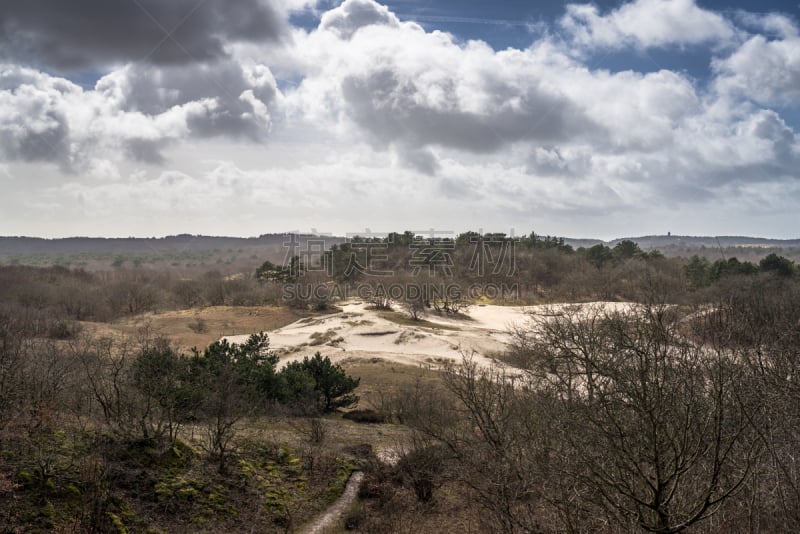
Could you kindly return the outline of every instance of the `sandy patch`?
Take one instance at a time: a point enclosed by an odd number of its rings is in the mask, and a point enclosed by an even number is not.
[[[410,324],[399,324],[386,318],[362,302],[348,302],[342,306],[342,312],[323,317],[301,319],[284,327],[268,332],[271,346],[281,357],[281,366],[288,362],[300,360],[318,351],[335,362],[350,359],[379,357],[388,361],[408,365],[428,365],[435,368],[447,363],[459,363],[467,353],[482,367],[497,363],[492,356],[504,351],[510,339],[509,328],[523,325],[547,311],[556,311],[565,305],[514,307],[490,305],[471,306],[465,318],[454,318],[432,314],[425,316],[425,326]],[[632,306],[627,303],[589,303],[581,306],[600,306],[609,310],[621,310]],[[247,335],[225,336],[230,343],[242,343],[247,339]]]

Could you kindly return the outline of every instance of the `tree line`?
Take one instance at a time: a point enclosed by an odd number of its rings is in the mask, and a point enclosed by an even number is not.
[[[34,328],[38,334],[45,335],[52,331],[54,337],[59,337],[58,328],[62,330],[63,337],[69,334],[59,323],[74,321],[108,322],[120,318],[148,312],[222,305],[237,306],[255,306],[280,303],[281,295],[280,289],[261,285],[250,275],[223,277],[219,272],[211,271],[195,278],[187,279],[167,271],[161,272],[134,269],[95,272],[57,267],[0,266],[0,305],[28,318],[25,322],[27,327]]]
[[[691,300],[694,292],[712,287],[726,277],[763,275],[797,278],[799,269],[790,259],[771,253],[756,264],[731,258],[713,262],[697,256],[688,259],[664,256],[659,250],[644,251],[632,240],[623,240],[612,247],[602,244],[575,250],[561,238],[532,234],[520,237],[469,232],[453,237],[425,237],[408,231],[391,233],[384,237],[354,237],[323,252],[291,256],[284,265],[266,261],[253,274],[264,288],[294,287],[299,289],[283,292],[283,302],[293,306],[323,309],[354,288],[371,288],[368,299],[378,308],[390,308],[393,300],[416,320],[429,311],[450,313],[462,311],[467,303],[482,298],[518,304],[536,304],[559,301],[642,300],[647,298],[656,284],[676,298]],[[392,300],[385,288],[392,286],[415,285],[422,289]],[[443,287],[457,288],[461,298],[442,300]]]

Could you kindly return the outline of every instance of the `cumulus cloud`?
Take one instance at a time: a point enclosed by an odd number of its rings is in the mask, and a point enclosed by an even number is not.
[[[372,25],[380,25],[392,27],[399,27],[400,23],[397,17],[386,7],[369,0],[345,0],[339,7],[325,12],[321,18],[320,29],[330,31],[344,39],[350,39],[357,30]]]
[[[0,65],[0,152],[9,160],[36,161],[47,161],[63,159],[68,155],[70,140],[70,130],[67,117],[69,107],[68,100],[81,92],[80,88],[63,79],[55,79],[37,72],[9,65]]]
[[[536,87],[516,88],[506,86],[501,79],[493,79],[487,71],[485,78],[475,80],[476,84],[471,86],[446,75],[432,83],[420,80],[412,73],[396,69],[385,68],[366,73],[348,75],[342,82],[343,94],[350,117],[378,140],[385,143],[400,142],[409,146],[440,145],[472,152],[491,153],[508,144],[526,139],[548,141],[578,137],[590,124],[578,109],[561,96]],[[515,97],[510,101],[503,96],[504,89]],[[491,91],[494,84],[499,91]],[[468,93],[460,97],[458,92]]]
[[[89,165],[95,154],[105,150],[120,151],[130,158],[155,164],[164,164],[163,150],[171,143],[184,139],[218,137],[246,138],[257,141],[264,140],[272,127],[274,110],[279,96],[274,79],[268,68],[255,64],[246,65],[224,60],[213,67],[201,64],[188,66],[150,67],[132,65],[116,71],[99,80],[95,89],[87,91],[65,79],[18,66],[0,66],[0,151],[9,160],[54,162],[66,170],[77,170]],[[196,83],[203,77],[210,79],[209,83]]]
[[[363,27],[348,42],[333,38],[324,24],[302,43],[318,68],[308,73],[298,89],[287,96],[292,107],[305,113],[327,115],[335,121],[344,118],[354,125],[366,141],[381,149],[390,147],[401,160],[427,173],[434,173],[438,166],[432,153],[423,149],[442,147],[472,154],[491,154],[520,142],[556,142],[596,134],[599,128],[580,107],[570,100],[545,75],[546,69],[540,64],[549,61],[546,51],[537,56],[519,51],[496,52],[482,42],[459,44],[451,35],[439,32],[427,33],[414,23]]]
[[[388,229],[413,219],[462,229],[480,216],[528,227],[532,215],[597,217],[620,212],[665,213],[684,205],[744,206],[756,213],[787,205],[800,186],[800,145],[792,119],[781,110],[800,101],[797,33],[792,21],[782,16],[727,17],[685,0],[636,0],[606,13],[588,5],[571,5],[559,23],[562,33],[544,33],[525,48],[498,50],[481,41],[467,41],[442,31],[428,31],[370,0],[348,0],[321,15],[317,28],[293,30],[281,49],[258,41],[283,36],[282,29],[232,35],[234,24],[198,37],[209,46],[197,62],[160,57],[113,66],[92,88],[84,88],[43,69],[7,65],[0,67],[0,147],[6,180],[16,180],[41,161],[59,164],[45,167],[68,183],[55,185],[44,203],[67,197],[100,217],[125,210],[117,197],[134,206],[126,220],[135,221],[145,203],[152,218],[163,212],[178,213],[202,229],[207,222],[191,218],[198,208],[225,197],[238,198],[224,220],[247,217],[256,222],[265,205],[279,220],[296,227],[317,225],[321,216],[345,232],[353,216],[385,220]],[[646,72],[599,69],[574,52],[574,44],[608,48],[706,45],[715,58],[708,82],[671,69]],[[111,42],[106,52],[85,55],[93,65],[131,56]],[[281,0],[277,12],[314,8],[313,0]],[[444,197],[462,222],[433,208]],[[405,199],[387,220],[386,199]],[[45,61],[64,66],[70,62],[44,54]],[[760,203],[739,200],[757,190]],[[66,178],[57,170],[82,170]],[[0,40],[11,31],[5,18]]]
[[[776,112],[769,110],[759,110],[736,124],[734,131],[729,140],[734,149],[728,161],[715,161],[723,169],[731,167],[739,171],[736,181],[755,183],[762,181],[767,181],[780,177],[792,177],[799,180],[798,171],[800,167],[800,145],[794,132]]]
[[[292,1],[275,3],[264,0],[178,0],[167,2],[149,0],[115,3],[92,0],[78,0],[70,3],[45,0],[0,5],[0,57],[10,61],[0,65],[0,151],[9,160],[55,162],[66,171],[86,170],[97,153],[111,150],[131,159],[157,164],[166,162],[163,152],[170,143],[183,139],[227,136],[263,142],[272,127],[279,93],[270,69],[252,60],[231,59],[226,48],[236,42],[276,42],[288,36],[284,13],[302,4]],[[87,69],[112,69],[98,81],[94,89],[85,89],[45,69]]]
[[[591,151],[583,147],[576,147],[540,146],[531,150],[527,164],[527,172],[532,175],[540,176],[575,177],[587,176],[591,170],[592,156]]]
[[[154,136],[150,138],[132,136],[120,141],[125,155],[131,159],[155,165],[163,165],[167,163],[162,151],[165,147],[166,139],[159,136]]]
[[[591,140],[595,150],[636,152],[662,151],[670,146],[678,130],[701,110],[700,98],[691,82],[683,75],[664,70],[643,74],[627,71],[612,73],[605,71],[593,71],[580,65],[566,70],[556,65],[547,74],[555,80],[559,88],[568,99],[586,110],[587,117],[602,127],[602,135],[593,136]]]
[[[397,147],[396,152],[401,162],[406,165],[426,175],[434,175],[442,168],[434,152],[427,148],[412,148],[401,144]]]
[[[566,13],[559,23],[575,43],[588,47],[594,46],[614,48],[630,47],[662,47],[672,45],[694,45],[715,41],[729,41],[735,37],[736,31],[733,25],[725,18],[719,14],[699,7],[694,0],[634,0],[602,15],[597,6],[590,4],[568,4]]]
[[[729,57],[714,61],[714,67],[718,74],[715,86],[719,92],[753,100],[763,105],[782,105],[800,102],[800,37],[789,32],[788,36],[781,39],[770,40],[761,35],[752,36]]]
[[[225,44],[234,41],[276,41],[285,37],[288,31],[284,16],[269,0],[137,0],[118,2],[103,0],[26,0],[22,2],[0,2],[0,58],[65,70],[102,67],[118,63],[146,61],[157,64],[182,64],[216,59],[225,56]]]
[[[753,13],[740,10],[736,14],[736,19],[746,27],[750,29],[754,29],[756,33],[762,33],[776,36],[781,38],[798,37],[798,28],[794,20],[788,16],[783,14],[774,12],[758,13]]]
[[[367,24],[344,39],[324,23],[300,42],[312,65],[299,87],[285,95],[292,108],[338,135],[359,138],[379,150],[388,150],[396,162],[418,173],[438,176],[442,192],[459,199],[474,185],[484,161],[492,161],[507,172],[522,173],[531,184],[549,183],[547,199],[566,210],[596,202],[598,210],[649,203],[696,203],[721,198],[755,182],[767,183],[778,175],[795,179],[798,148],[794,130],[776,113],[736,104],[740,101],[709,92],[686,74],[667,70],[645,73],[591,69],[574,56],[566,45],[545,36],[526,49],[496,51],[480,42],[460,42],[447,33],[426,31],[411,22]],[[645,40],[648,46],[695,43],[730,38],[737,32],[725,18],[688,2],[663,3],[639,0],[605,16],[614,23],[616,37]],[[634,31],[636,18],[646,13],[662,20],[690,20],[678,29],[658,28],[647,37]],[[451,177],[455,159],[467,166],[460,177]],[[512,195],[512,202],[532,201],[523,193]],[[586,202],[574,200],[577,191],[588,192]]]
[[[224,135],[262,140],[269,131],[272,123],[270,112],[278,96],[276,83],[269,69],[261,65],[245,65],[233,60],[222,60],[209,64],[196,64],[158,67],[134,64],[116,71],[100,79],[96,86],[96,92],[117,109],[124,112],[136,112],[149,116],[157,116],[175,108],[185,108],[187,127],[191,135],[205,137]]]

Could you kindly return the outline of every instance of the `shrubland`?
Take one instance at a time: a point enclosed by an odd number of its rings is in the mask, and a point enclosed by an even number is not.
[[[556,237],[465,234],[452,238],[420,238],[408,232],[341,242],[314,260],[300,254],[283,265],[266,260],[256,272],[229,275],[118,267],[108,270],[0,266],[0,524],[6,532],[294,531],[336,498],[353,468],[367,473],[360,497],[338,528],[363,532],[567,532],[792,531],[800,525],[800,469],[797,465],[800,421],[800,281],[795,263],[772,252],[757,262],[667,257],[629,241],[574,250]],[[511,341],[494,368],[479,367],[465,353],[463,363],[440,370],[404,369],[368,361],[335,364],[321,352],[281,367],[266,334],[256,334],[239,346],[218,339],[224,328],[259,331],[269,314],[272,329],[307,315],[335,312],[338,300],[356,288],[371,289],[359,295],[403,326],[428,325],[424,317],[441,315],[468,321],[470,306],[490,303],[512,305],[579,303],[583,306],[536,307],[537,315],[509,332]],[[623,312],[584,303],[622,300],[637,304]],[[210,310],[242,309],[250,321],[233,314],[222,323]],[[420,291],[393,296],[380,291],[393,285]],[[396,462],[374,454],[373,447],[392,450]],[[153,324],[172,327],[173,340]]]

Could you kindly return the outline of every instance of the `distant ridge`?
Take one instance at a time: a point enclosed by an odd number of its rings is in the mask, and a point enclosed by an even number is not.
[[[187,251],[203,251],[230,248],[245,248],[271,246],[282,247],[292,239],[290,233],[278,233],[246,238],[192,235],[184,234],[159,238],[109,238],[77,237],[49,239],[32,237],[0,237],[0,256],[7,255],[93,254],[140,253]],[[311,234],[293,234],[299,243],[304,243],[309,239],[318,238]],[[324,237],[326,246],[343,241],[345,238]]]
[[[662,251],[713,248],[757,247],[762,248],[789,248],[800,247],[800,239],[777,239],[742,236],[695,236],[673,235],[650,235],[637,237],[626,237],[605,241],[598,239],[585,239],[565,238],[565,243],[570,245],[574,248],[582,247],[587,248],[599,244],[603,244],[612,247],[624,240],[629,240],[635,242],[644,250],[658,249]]]
[[[276,233],[250,237],[207,236],[184,234],[155,238],[108,238],[84,237],[56,238],[52,239],[31,237],[0,236],[0,256],[79,254],[121,254],[125,253],[142,254],[183,251],[204,251],[220,249],[264,247],[283,248],[292,238],[290,233]],[[742,236],[693,236],[671,235],[650,235],[646,236],[618,238],[609,241],[587,238],[565,238],[564,242],[575,248],[592,246],[602,244],[612,247],[624,240],[634,241],[644,250],[658,249],[664,252],[683,250],[747,247],[752,248],[800,248],[800,239],[776,239]],[[345,241],[345,236],[319,236],[312,234],[293,234],[296,241],[302,246],[310,239],[323,239],[326,248]]]
[[[673,248],[685,249],[689,248],[748,247],[781,248],[800,247],[800,239],[776,239],[742,236],[699,236],[663,235],[652,235],[648,236],[623,238],[613,240],[608,243],[611,247],[626,239],[636,242],[641,248],[646,250],[658,248],[663,250]]]

